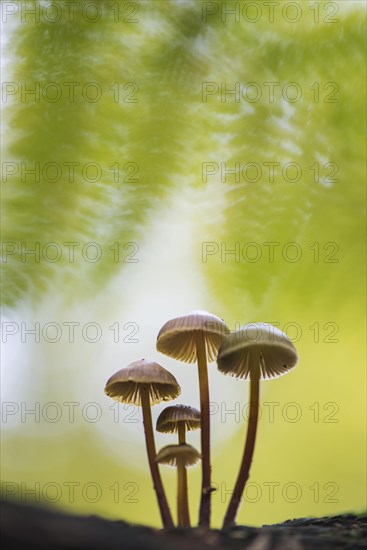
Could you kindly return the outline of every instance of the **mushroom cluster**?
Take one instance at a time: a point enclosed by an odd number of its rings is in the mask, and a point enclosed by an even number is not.
[[[213,489],[211,485],[210,430],[210,401],[207,364],[216,360],[219,372],[240,379],[250,379],[249,399],[250,409],[244,452],[234,489],[224,518],[223,527],[228,527],[234,523],[244,489],[249,476],[255,445],[259,408],[260,380],[275,378],[287,373],[296,366],[298,359],[296,349],[286,334],[266,323],[256,323],[244,325],[231,333],[222,319],[204,311],[194,311],[186,315],[169,320],[160,330],[157,339],[157,351],[186,363],[197,363],[200,400],[200,411],[188,405],[178,404],[166,407],[160,414],[156,423],[156,431],[163,433],[177,433],[178,442],[164,446],[157,454],[154,436],[151,411],[151,406],[166,401],[176,399],[182,391],[174,376],[156,362],[143,359],[134,362],[114,374],[106,383],[105,393],[114,400],[141,406],[149,467],[164,528],[172,528],[174,524],[160,474],[159,464],[177,467],[177,526],[191,527],[188,496],[187,468],[194,465],[201,459],[202,471],[201,496],[198,523],[201,527],[210,528],[211,496]],[[191,445],[186,442],[186,431],[200,429],[201,441],[201,454]]]

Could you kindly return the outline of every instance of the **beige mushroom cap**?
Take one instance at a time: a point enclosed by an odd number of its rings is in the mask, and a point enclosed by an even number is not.
[[[217,355],[218,350],[225,335],[229,330],[223,320],[216,316],[207,312],[199,310],[195,310],[185,315],[170,320],[164,324],[159,333],[157,339],[157,350],[164,354],[187,363],[194,363],[197,361],[196,344],[196,334],[200,332],[204,333],[206,345],[208,362],[214,361]]]
[[[156,457],[156,462],[174,467],[180,463],[187,467],[193,466],[200,460],[201,456],[199,452],[195,448],[188,444],[179,444],[177,445],[169,445],[162,448],[159,452]]]
[[[270,324],[262,323],[251,323],[243,326],[238,330],[227,335],[220,348],[218,356],[218,368],[222,373],[231,375],[237,378],[250,378],[252,374],[260,367],[260,379],[268,379],[278,377],[287,373],[296,366],[298,359],[296,349],[286,334]]]
[[[128,366],[116,372],[106,383],[105,392],[108,396],[117,401],[123,403],[131,403],[137,405],[141,405],[140,386],[148,386],[151,405],[174,399],[181,393],[181,389],[177,381],[173,375],[157,363],[143,359],[129,364]]]
[[[187,431],[199,429],[201,425],[201,415],[199,410],[187,405],[177,404],[179,405],[170,406],[166,407],[160,414],[157,420],[156,427],[157,431],[163,433],[178,433],[178,423],[184,423]]]

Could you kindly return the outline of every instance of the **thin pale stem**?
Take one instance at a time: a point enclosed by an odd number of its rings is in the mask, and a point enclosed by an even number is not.
[[[179,444],[185,444],[186,442],[186,429],[184,420],[177,423],[178,429],[178,434]]]
[[[187,470],[183,463],[184,462],[179,461],[178,466],[178,470],[177,474],[178,476],[177,499],[177,508],[178,524],[179,526],[190,527],[190,520],[188,498],[187,473]],[[178,434],[179,444],[186,444],[186,433],[185,422],[178,422]]]
[[[236,483],[223,523],[223,528],[228,527],[234,523],[244,489],[247,481],[249,477],[255,444],[258,420],[259,402],[260,372],[251,377],[250,384],[250,411],[247,435],[243,457]]]
[[[210,527],[211,482],[210,446],[210,431],[209,390],[205,340],[203,332],[198,332],[196,338],[196,346],[198,366],[200,397],[201,423],[201,443],[202,465],[202,486],[199,519],[199,525],[205,527]]]
[[[178,526],[190,527],[190,522],[188,502],[187,472],[186,466],[184,464],[182,460],[178,460],[177,473],[178,477],[177,496],[178,522]]]
[[[157,499],[162,521],[164,528],[169,528],[174,527],[174,525],[169,507],[163,486],[158,466],[156,462],[156,452],[152,421],[150,399],[148,386],[141,386],[140,390],[145,436],[147,453],[154,489],[156,493]]]

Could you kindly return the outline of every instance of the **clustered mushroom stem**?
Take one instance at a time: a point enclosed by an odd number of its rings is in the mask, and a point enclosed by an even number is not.
[[[169,528],[174,527],[174,525],[163,486],[158,466],[155,460],[156,458],[156,451],[153,431],[150,400],[148,387],[142,386],[140,389],[144,428],[146,443],[147,454],[154,487],[156,494],[162,521],[164,528]]]
[[[255,444],[258,420],[259,402],[260,372],[251,375],[250,382],[250,411],[247,435],[243,457],[236,483],[223,523],[223,528],[229,527],[234,523],[242,495],[247,481],[249,477],[250,469],[252,461]]]
[[[178,425],[178,434],[179,444],[185,444],[186,442],[186,432],[185,423],[183,422],[178,422],[177,427]]]
[[[210,454],[210,426],[209,403],[209,390],[207,366],[205,338],[203,332],[198,332],[196,336],[196,347],[198,366],[200,397],[201,425],[201,442],[202,464],[202,486],[199,519],[199,525],[205,527],[210,527],[210,512],[211,490],[211,477]]]
[[[190,527],[190,521],[188,501],[187,471],[186,467],[182,460],[178,460],[177,471],[178,480],[177,493],[177,500],[178,522],[178,526]]]

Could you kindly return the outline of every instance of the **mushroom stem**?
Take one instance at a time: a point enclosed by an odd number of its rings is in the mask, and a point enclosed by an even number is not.
[[[156,458],[156,451],[153,431],[151,411],[149,389],[147,386],[141,386],[140,391],[145,436],[147,453],[154,489],[156,493],[157,499],[162,521],[164,528],[169,528],[174,527],[174,525],[169,507],[163,486],[158,466],[155,460]]]
[[[247,481],[249,477],[250,469],[252,461],[255,444],[258,420],[259,401],[260,372],[257,373],[250,376],[250,411],[247,435],[243,457],[239,472],[231,499],[227,509],[223,524],[223,528],[228,527],[234,523],[242,495]]]
[[[177,504],[178,526],[190,527],[190,521],[188,501],[187,473],[187,469],[182,460],[178,460],[177,471],[178,480],[177,491]]]
[[[186,442],[186,433],[185,422],[178,422],[177,424],[178,430],[178,434],[179,444],[185,444]]]
[[[209,402],[209,390],[207,366],[205,340],[203,332],[198,332],[196,336],[196,347],[198,366],[200,397],[201,425],[201,442],[202,464],[202,487],[200,507],[199,518],[199,525],[205,527],[210,527],[210,512],[211,490],[211,476],[210,453],[210,425]]]
[[[178,525],[181,526],[190,527],[190,520],[188,500],[187,474],[187,470],[185,466],[182,461],[179,461],[177,473],[178,477],[177,500],[177,507]],[[186,444],[186,433],[185,422],[178,422],[177,426],[178,428],[178,434],[179,444]]]

